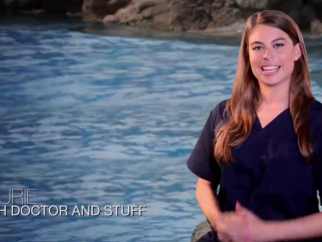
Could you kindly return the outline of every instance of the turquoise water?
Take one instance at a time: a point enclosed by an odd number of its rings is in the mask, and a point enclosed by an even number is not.
[[[1,189],[6,190],[15,188],[38,189],[35,201],[40,205],[65,205],[69,208],[80,205],[96,205],[102,208],[106,205],[132,205],[137,204],[146,206],[146,212],[141,216],[70,216],[7,216],[0,219],[0,240],[8,242],[46,241],[65,242],[101,241],[116,242],[178,241],[188,241],[195,226],[204,219],[195,199],[195,178],[187,169],[185,163],[196,141],[210,110],[220,101],[230,96],[239,47],[210,44],[197,44],[174,41],[100,36],[68,31],[69,27],[76,27],[77,23],[48,22],[44,24],[22,21],[13,23],[7,22],[0,25],[0,179]],[[322,70],[322,56],[312,52],[311,64],[312,70]],[[322,102],[321,88],[313,81],[314,95]]]

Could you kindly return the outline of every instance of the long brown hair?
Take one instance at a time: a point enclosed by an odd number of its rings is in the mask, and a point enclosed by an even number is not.
[[[278,28],[288,34],[294,45],[299,43],[302,53],[301,57],[296,61],[291,78],[289,106],[293,121],[295,131],[297,135],[299,148],[301,153],[307,162],[313,158],[314,148],[311,143],[309,126],[311,105],[315,100],[311,91],[311,85],[308,58],[302,34],[299,28],[292,18],[280,11],[268,10],[256,13],[248,18],[244,32],[242,36],[241,45],[232,96],[227,102],[225,111],[229,117],[223,124],[218,131],[218,135],[215,140],[214,152],[216,160],[220,163],[224,162],[233,163],[232,149],[241,145],[249,135],[256,117],[256,110],[261,101],[260,91],[258,82],[252,72],[249,60],[248,47],[248,40],[250,32],[256,25],[262,24]]]

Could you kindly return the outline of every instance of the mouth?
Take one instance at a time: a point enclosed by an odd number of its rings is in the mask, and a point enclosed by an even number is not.
[[[281,66],[279,65],[272,65],[268,66],[269,65],[265,66],[261,66],[261,70],[264,75],[272,75],[277,73]]]

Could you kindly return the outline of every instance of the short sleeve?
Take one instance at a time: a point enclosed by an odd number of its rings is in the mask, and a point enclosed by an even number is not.
[[[187,165],[190,171],[200,178],[204,179],[212,183],[213,185],[218,186],[220,182],[221,170],[219,165],[216,161],[214,157],[214,147],[215,127],[219,118],[220,113],[219,109],[219,104],[212,110],[209,115],[204,126],[195,146],[191,153],[189,159],[188,157]]]
[[[315,172],[316,176],[316,180],[317,188],[319,192],[320,200],[320,204],[322,207],[322,125],[318,128],[317,133],[317,164],[315,168],[316,170]]]

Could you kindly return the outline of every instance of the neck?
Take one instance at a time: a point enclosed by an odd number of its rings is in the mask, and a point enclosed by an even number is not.
[[[268,86],[264,85],[260,85],[261,101],[261,106],[265,106],[275,108],[273,107],[279,108],[277,107],[285,108],[289,107],[289,86],[287,85]]]

